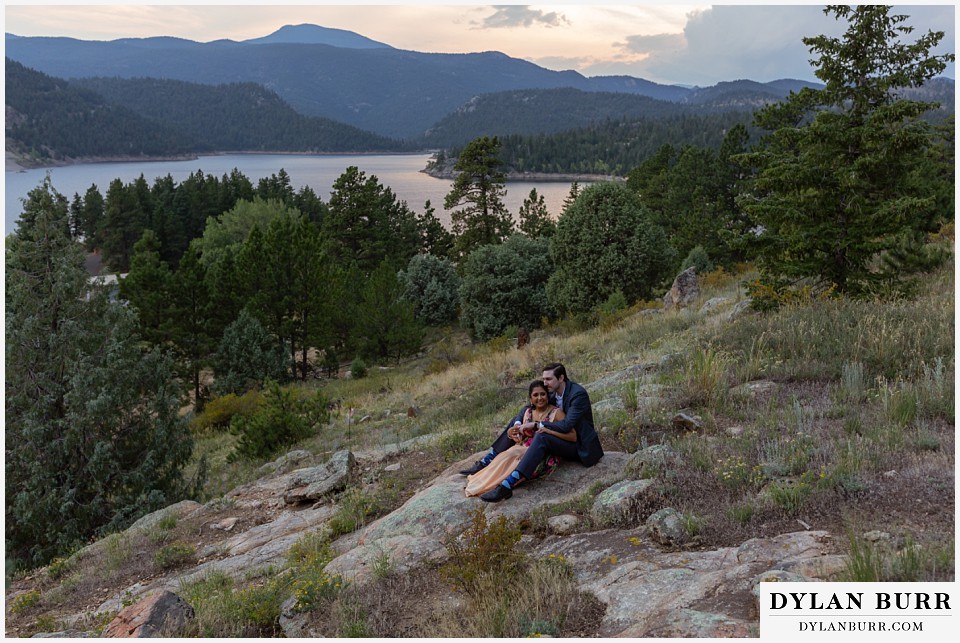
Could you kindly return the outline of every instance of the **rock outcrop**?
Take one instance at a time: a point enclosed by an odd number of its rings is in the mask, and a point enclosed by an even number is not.
[[[107,626],[101,635],[105,638],[145,638],[175,634],[194,616],[193,608],[179,596],[169,591],[160,591],[150,595],[142,600],[121,610]]]
[[[672,310],[687,307],[699,298],[701,292],[695,268],[691,266],[677,275],[670,290],[666,293],[663,299],[664,305],[664,310]]]
[[[410,569],[423,562],[443,558],[446,550],[441,542],[448,532],[459,530],[467,523],[471,511],[479,508],[494,516],[502,514],[512,518],[528,517],[535,508],[563,503],[583,495],[596,482],[610,484],[622,478],[628,455],[621,453],[607,453],[596,466],[586,468],[577,464],[564,462],[548,477],[519,486],[510,500],[495,504],[485,503],[478,498],[464,497],[465,478],[457,472],[482,456],[484,452],[479,452],[445,470],[431,485],[415,495],[398,509],[371,524],[361,532],[357,547],[334,559],[326,568],[328,573],[341,575],[352,582],[363,582],[369,579],[375,560],[385,554],[389,555],[392,568],[402,572]]]
[[[449,467],[399,508],[333,544],[339,555],[327,565],[326,572],[360,584],[372,580],[377,563],[387,557],[392,569],[401,573],[446,557],[445,538],[463,532],[474,510],[528,520],[536,510],[593,496],[593,509],[588,519],[568,514],[549,517],[546,537],[525,536],[525,548],[535,556],[562,556],[571,563],[581,590],[594,594],[607,608],[598,633],[602,636],[657,637],[757,636],[756,585],[765,578],[781,577],[793,580],[814,580],[833,577],[843,567],[845,558],[828,554],[829,534],[814,530],[749,541],[740,546],[709,551],[670,551],[690,540],[683,517],[668,507],[652,513],[643,525],[628,529],[602,529],[597,526],[638,523],[658,502],[655,479],[637,479],[641,473],[653,473],[679,455],[659,444],[632,455],[610,451],[591,469],[565,462],[549,477],[519,486],[510,500],[492,505],[463,495],[465,478],[456,472],[480,456],[481,452]],[[133,529],[142,530],[168,516],[201,517],[209,530],[223,535],[199,552],[197,566],[133,584],[104,602],[94,613],[120,612],[102,636],[145,636],[158,631],[169,632],[190,615],[187,607],[174,593],[183,584],[217,571],[239,578],[263,573],[268,567],[282,565],[291,546],[308,532],[324,529],[337,510],[335,501],[322,501],[310,506],[285,502],[290,490],[330,483],[349,473],[354,457],[343,451],[319,467],[273,474],[237,489],[218,502],[229,508],[216,510],[215,504],[182,503],[142,518]],[[307,617],[292,613],[289,600],[280,622],[287,636],[308,636]],[[247,517],[254,507],[267,519],[257,522]],[[306,460],[298,454],[284,463]],[[130,598],[141,600],[124,610]]]

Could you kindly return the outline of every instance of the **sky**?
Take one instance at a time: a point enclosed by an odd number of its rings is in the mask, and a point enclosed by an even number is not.
[[[425,52],[464,53],[495,50],[555,70],[573,69],[587,76],[624,74],[666,84],[705,85],[746,78],[762,82],[785,78],[815,80],[809,52],[801,38],[823,34],[839,37],[845,24],[823,14],[823,4],[679,5],[656,3],[606,4],[558,3],[547,5],[410,4],[344,5],[318,3],[273,5],[207,2],[203,5],[147,3],[88,5],[15,0],[4,5],[5,32],[26,36],[64,36],[90,40],[109,40],[126,37],[174,36],[204,42],[225,38],[238,41],[267,35],[285,25],[307,23],[352,31],[398,48]],[[955,52],[956,15],[952,1],[939,4],[897,4],[893,12],[907,14],[917,31],[942,30],[947,34],[936,53]],[[951,63],[944,74],[955,79],[955,65]]]

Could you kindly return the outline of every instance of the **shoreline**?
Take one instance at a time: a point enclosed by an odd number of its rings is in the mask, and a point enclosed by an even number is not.
[[[431,154],[436,150],[424,150],[413,152],[301,152],[279,151],[223,151],[174,155],[148,156],[112,156],[80,157],[32,164],[8,151],[5,157],[5,172],[24,172],[31,170],[87,164],[160,162],[167,161],[192,161],[204,156],[249,155],[327,156],[353,156],[376,155],[405,156]],[[507,172],[506,182],[577,182],[592,183],[606,181],[624,181],[625,177],[610,175],[580,174],[575,173]],[[418,171],[434,178],[446,180],[455,180],[455,173],[451,171],[438,171],[433,168],[426,167]]]
[[[323,156],[352,156],[383,155],[400,156],[430,154],[436,150],[425,150],[412,152],[308,152],[248,150],[244,151],[217,151],[172,155],[144,156],[100,156],[71,158],[58,160],[47,160],[43,162],[31,163],[25,159],[7,151],[5,159],[5,171],[20,171],[88,164],[111,163],[131,163],[198,160],[201,156],[253,155]]]

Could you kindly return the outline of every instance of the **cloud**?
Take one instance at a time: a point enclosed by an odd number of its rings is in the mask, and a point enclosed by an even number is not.
[[[679,51],[686,47],[687,43],[684,33],[676,34],[634,35],[627,37],[626,42],[621,42],[615,43],[616,47],[625,51],[638,54],[648,54],[655,53],[662,54],[666,52]]]
[[[592,75],[626,73],[658,82],[710,85],[723,81],[747,78],[763,82],[784,78],[794,78],[815,81],[814,68],[809,61],[814,57],[801,38],[823,34],[839,38],[848,24],[824,13],[821,6],[812,5],[742,6],[716,5],[711,8],[690,13],[682,34],[632,35],[613,44],[619,54],[606,63],[597,63],[584,72]],[[896,6],[891,13],[910,15],[907,23],[915,28],[914,37],[930,29],[946,31],[946,37],[936,53],[955,52],[954,6]],[[950,76],[955,75],[952,63],[945,73]]]
[[[494,13],[484,18],[479,28],[490,29],[522,27],[530,27],[536,25],[542,25],[550,27],[559,26],[570,23],[563,15],[556,12],[546,13],[540,10],[534,10],[522,5],[508,5],[497,7]]]

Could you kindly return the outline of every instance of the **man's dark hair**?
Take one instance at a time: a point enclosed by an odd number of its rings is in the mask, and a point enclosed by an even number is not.
[[[562,376],[564,381],[568,381],[568,377],[564,366],[560,363],[553,363],[546,365],[543,369],[543,371],[551,371],[555,377],[559,380]]]

